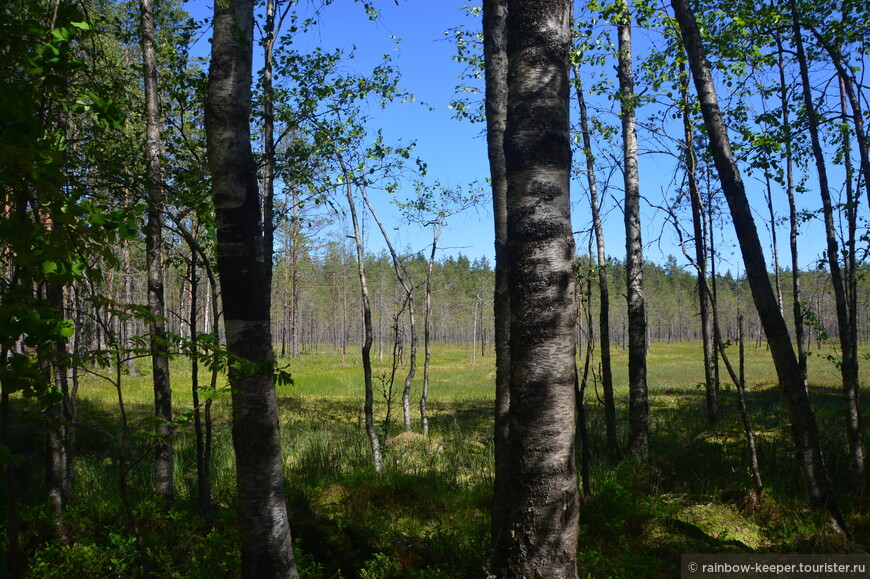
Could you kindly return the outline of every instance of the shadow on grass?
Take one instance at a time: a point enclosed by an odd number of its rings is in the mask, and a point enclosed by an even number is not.
[[[705,392],[692,386],[652,387],[650,394],[652,443],[650,461],[644,465],[628,459],[615,463],[605,456],[603,411],[591,389],[586,400],[592,455],[592,495],[581,500],[580,569],[597,577],[666,577],[678,575],[681,552],[807,552],[854,551],[870,539],[870,515],[849,488],[842,397],[836,388],[811,387],[831,479],[854,527],[856,542],[845,544],[827,533],[824,519],[807,510],[797,470],[783,396],[776,386],[750,384],[748,405],[756,433],[766,496],[759,504],[746,499],[752,485],[743,430],[737,418],[735,389],[722,389],[723,420],[714,426],[705,423]],[[481,577],[488,557],[488,528],[491,505],[493,401],[473,398],[430,402],[430,438],[401,434],[401,422],[394,422],[382,473],[373,472],[366,439],[360,430],[360,399],[293,394],[279,398],[289,505],[300,565],[305,577]],[[129,561],[129,534],[118,519],[117,478],[119,416],[113,400],[80,399],[77,444],[77,478],[69,518],[79,552],[57,543],[48,519],[43,485],[44,437],[40,409],[20,400],[13,400],[12,448],[24,459],[16,469],[26,554],[32,569],[58,568],[54,576],[79,577],[123,574],[114,561]],[[156,569],[183,577],[233,576],[238,573],[238,540],[233,511],[235,499],[232,452],[226,406],[215,430],[215,509],[209,518],[196,513],[192,426],[180,424],[175,437],[179,498],[171,509],[158,509],[151,498],[152,444],[149,404],[131,405],[131,493]],[[624,441],[626,399],[618,399],[620,434]],[[99,572],[85,563],[98,560]],[[415,429],[419,430],[419,418],[414,405]]]

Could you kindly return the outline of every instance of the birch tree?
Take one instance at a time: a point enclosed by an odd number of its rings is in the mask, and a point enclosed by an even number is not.
[[[735,228],[753,298],[766,335],[780,384],[786,398],[799,469],[811,504],[815,508],[828,510],[834,529],[845,532],[846,526],[831,487],[820,446],[818,427],[813,410],[810,405],[805,382],[792,345],[788,330],[769,279],[760,241],[747,199],[744,185],[734,159],[697,23],[685,0],[671,0],[688,57],[702,113],[710,138],[710,147]]]
[[[643,252],[640,215],[640,189],[638,169],[638,149],[636,127],[634,80],[632,62],[631,21],[628,0],[622,0],[618,8],[617,20],[618,38],[618,60],[617,73],[619,81],[620,102],[623,142],[623,170],[625,194],[624,216],[626,240],[626,271],[628,318],[628,372],[629,394],[629,425],[628,450],[642,460],[647,460],[649,453],[649,409],[646,374],[647,340],[646,311],[643,282]]]
[[[157,58],[155,48],[154,6],[151,0],[140,0],[140,18],[145,96],[146,137],[145,158],[148,193],[148,220],[146,240],[146,255],[147,267],[150,338],[157,440],[156,444],[155,491],[159,497],[169,500],[174,499],[173,454],[170,441],[172,415],[171,392],[165,321],[163,235],[163,222],[164,190],[162,165],[161,128],[157,79]]]
[[[574,283],[574,243],[570,217],[569,188],[571,165],[569,110],[569,67],[572,1],[513,0],[508,2],[506,31],[508,71],[507,112],[504,141],[504,153],[507,181],[507,252],[510,299],[510,341],[509,472],[507,512],[508,541],[505,565],[498,571],[505,576],[576,577],[579,506],[575,452],[575,387],[577,376],[575,360],[577,307]]]
[[[297,577],[283,487],[282,460],[275,385],[264,245],[256,167],[251,148],[250,124],[253,34],[253,2],[249,0],[224,0],[215,3],[214,32],[205,115],[208,157],[212,178],[217,231],[217,260],[228,352],[231,358],[229,377],[232,395],[232,431],[236,458],[239,522],[242,540],[242,576],[250,579]]]

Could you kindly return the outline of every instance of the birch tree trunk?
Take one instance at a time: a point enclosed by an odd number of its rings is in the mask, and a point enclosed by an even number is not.
[[[232,361],[230,372],[233,441],[236,457],[239,521],[242,540],[242,577],[254,579],[297,577],[283,487],[282,458],[274,377],[274,359],[271,339],[265,254],[255,160],[251,150],[250,126],[253,32],[253,0],[229,0],[215,3],[214,32],[205,115],[208,157],[212,178],[217,230],[217,257],[227,348]]]
[[[483,0],[483,28],[484,40],[487,148],[490,170],[495,228],[495,282],[493,302],[495,329],[496,378],[495,383],[494,473],[493,505],[491,523],[491,541],[493,549],[492,568],[498,570],[505,568],[509,535],[507,527],[507,492],[510,475],[509,450],[510,356],[509,342],[510,330],[510,301],[508,279],[509,266],[506,253],[507,235],[507,184],[504,151],[504,140],[507,100],[507,73],[506,32],[507,0]]]
[[[870,153],[864,123],[864,115],[862,111],[860,94],[856,94],[855,88],[854,73],[851,74],[844,60],[841,50],[833,42],[826,38],[815,28],[809,28],[823,49],[828,53],[840,79],[842,89],[848,99],[851,107],[853,124],[855,131],[855,137],[858,145],[861,171],[867,196],[868,205],[870,203]],[[842,115],[846,118],[846,113],[843,109]]]
[[[740,174],[734,161],[729,141],[696,21],[685,0],[672,0],[672,5],[682,34],[702,112],[710,137],[710,147],[732,217],[756,308],[767,337],[776,371],[787,402],[798,465],[811,505],[816,508],[828,508],[835,529],[845,533],[846,527],[831,487],[820,446],[818,428],[805,385],[783,316],[780,311],[769,279],[760,241]]]
[[[411,424],[410,395],[417,367],[417,337],[415,307],[413,292],[413,287],[408,274],[393,246],[387,232],[370,202],[364,188],[362,194],[364,201],[381,232],[391,256],[395,274],[405,294],[405,300],[408,306],[410,340],[409,367],[404,383],[402,395],[403,420],[405,431],[411,432]]]
[[[623,143],[623,166],[625,197],[624,215],[626,236],[626,272],[627,280],[629,423],[628,447],[630,452],[642,460],[647,460],[649,453],[649,411],[646,373],[647,341],[647,330],[643,281],[643,266],[638,165],[638,150],[636,128],[634,84],[632,67],[631,18],[627,0],[621,0],[618,29],[618,66],[617,71],[620,88],[620,101]]]
[[[798,222],[795,198],[794,167],[792,147],[792,134],[788,109],[789,99],[788,89],[785,76],[785,68],[783,60],[783,49],[780,37],[777,33],[775,37],[777,48],[777,62],[779,77],[779,93],[782,112],[782,124],[784,132],[784,149],[786,165],[786,192],[789,209],[789,241],[792,271],[793,316],[798,360],[801,373],[805,382],[807,374],[807,360],[804,324],[803,306],[801,301],[800,276],[797,241],[798,237]]]
[[[290,324],[291,358],[298,359],[300,355],[300,331],[299,300],[300,296],[299,285],[299,249],[300,239],[299,210],[298,191],[295,185],[292,189],[292,240],[291,263],[290,267],[292,272],[290,281],[292,289],[290,299],[291,303]]]
[[[264,29],[263,49],[264,63],[261,83],[262,91],[263,135],[264,144],[263,175],[263,210],[264,218],[263,227],[265,268],[267,299],[266,310],[271,312],[273,266],[274,224],[274,202],[275,158],[273,83],[274,48],[276,32],[276,0],[266,0],[266,19]]]
[[[774,287],[779,307],[781,312],[783,311],[782,293],[781,286],[781,274],[779,262],[779,256],[776,229],[776,223],[774,207],[772,195],[770,174],[765,174],[765,201],[768,207],[769,219],[769,225],[771,233],[771,248],[774,270]]]
[[[507,508],[509,539],[504,575],[511,577],[577,577],[576,563],[579,511],[575,448],[575,388],[577,377],[575,358],[577,308],[574,279],[574,243],[570,217],[569,189],[571,162],[568,80],[572,1],[514,0],[508,2],[507,28],[508,92],[504,145],[507,181],[507,251],[511,308],[509,442],[510,477]]]
[[[698,185],[694,149],[694,129],[690,114],[687,78],[682,85],[684,134],[686,147],[686,161],[695,245],[695,257],[697,266],[698,294],[702,339],[708,422],[714,423],[719,420],[721,412],[719,393],[719,385],[715,375],[714,362],[714,337],[713,318],[710,311],[712,301],[706,280],[707,276],[707,251],[704,232],[705,228],[704,210]]]
[[[148,218],[146,242],[148,301],[151,317],[149,322],[156,424],[156,439],[155,491],[158,496],[169,501],[174,498],[173,455],[171,442],[172,420],[171,389],[165,325],[163,241],[163,225],[164,189],[161,156],[161,124],[157,83],[157,63],[155,47],[155,30],[152,0],[140,0],[140,16],[145,96],[146,130],[146,177],[148,184]]]
[[[49,379],[61,395],[60,401],[49,406],[45,412],[48,424],[47,433],[47,460],[46,483],[53,516],[57,530],[61,539],[66,539],[63,522],[64,511],[71,497],[73,472],[73,458],[75,435],[75,425],[77,418],[75,393],[70,388],[68,369],[70,363],[68,359],[69,347],[67,338],[61,338],[54,342],[54,356],[48,361]],[[56,284],[46,283],[45,291],[48,302],[61,313],[64,309],[64,288]]]
[[[852,391],[844,387],[847,400],[847,423],[852,451],[851,455],[855,489],[859,496],[863,496],[865,484],[864,459],[861,440],[862,420],[860,412],[860,390],[858,352],[858,326],[857,285],[858,277],[856,247],[857,221],[857,210],[858,202],[853,188],[854,170],[851,156],[850,131],[845,119],[847,118],[845,81],[839,77],[841,114],[845,120],[842,126],[843,138],[843,152],[845,171],[845,190],[846,196],[845,209],[847,226],[844,271],[844,290],[846,300],[847,326],[847,346],[853,351],[850,355],[854,360],[854,366],[851,370],[852,374],[849,381]]]
[[[373,330],[371,304],[365,265],[365,254],[361,229],[353,196],[352,179],[348,168],[342,156],[338,154],[338,160],[344,177],[345,189],[353,226],[355,247],[357,252],[358,272],[363,312],[363,340],[361,352],[364,376],[364,415],[366,432],[369,439],[375,471],[380,471],[383,463],[379,439],[374,425],[373,410],[373,384],[371,358],[371,351],[373,340]]]
[[[424,316],[424,362],[422,392],[419,403],[421,422],[421,431],[423,435],[428,437],[429,429],[427,408],[429,389],[429,376],[431,356],[431,324],[432,303],[431,299],[432,289],[432,276],[438,240],[443,227],[442,223],[433,223],[433,239],[431,252],[427,263],[425,287]]]
[[[600,303],[599,320],[599,339],[601,351],[601,367],[602,389],[604,397],[605,425],[607,448],[611,456],[618,456],[620,451],[616,427],[616,413],[613,389],[613,382],[610,349],[610,333],[609,328],[610,320],[609,293],[606,252],[595,173],[594,156],[592,152],[586,105],[578,67],[574,65],[573,70],[576,82],[576,93],[580,110],[580,121],[590,198],[590,202],[597,252],[597,268]]]
[[[857,344],[852,339],[851,323],[850,319],[853,314],[849,309],[843,273],[839,262],[840,253],[825,160],[819,132],[820,119],[812,97],[809,73],[796,2],[791,0],[790,4],[795,47],[801,78],[803,102],[806,112],[811,145],[818,175],[819,192],[821,196],[826,237],[827,257],[834,294],[842,360],[840,365],[843,392],[846,405],[846,429],[849,446],[851,467],[856,489],[863,489],[866,476],[861,438]]]

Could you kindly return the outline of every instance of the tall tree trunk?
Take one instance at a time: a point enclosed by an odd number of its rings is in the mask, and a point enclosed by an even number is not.
[[[210,478],[208,470],[209,466],[205,461],[205,443],[202,420],[202,410],[199,395],[199,359],[198,344],[199,340],[198,327],[198,296],[199,286],[198,255],[195,247],[190,244],[190,265],[191,293],[189,319],[191,351],[191,390],[194,414],[194,426],[196,457],[198,502],[201,513],[206,513],[210,510],[211,500]],[[196,242],[195,237],[191,241]]]
[[[410,340],[409,367],[404,383],[402,395],[402,403],[404,427],[406,431],[411,432],[411,421],[410,398],[413,381],[417,367],[417,338],[415,308],[413,294],[413,287],[404,266],[401,262],[390,240],[387,232],[368,199],[364,187],[362,193],[363,199],[381,232],[391,256],[395,274],[405,294],[404,298],[408,307]]]
[[[431,253],[427,264],[425,288],[424,317],[424,362],[422,391],[419,404],[421,420],[421,431],[424,436],[429,436],[427,407],[429,390],[429,375],[431,355],[431,322],[432,305],[431,301],[432,285],[432,276],[438,240],[443,226],[439,223],[433,223],[433,239]]]
[[[509,264],[506,256],[507,234],[507,186],[504,150],[504,139],[507,108],[507,73],[506,32],[507,0],[483,0],[483,22],[485,73],[487,149],[490,171],[495,229],[495,281],[493,301],[496,364],[494,442],[494,480],[492,516],[491,520],[492,568],[497,571],[506,568],[507,546],[510,538],[507,523],[508,486],[510,478],[509,421],[510,385],[510,302],[508,279]]]
[[[714,305],[718,303],[718,287],[716,265],[716,257],[713,202],[714,192],[711,186],[709,176],[710,171],[708,167],[707,172],[707,219],[705,224],[707,235],[709,255],[710,275],[710,284],[707,292]],[[721,382],[720,363],[719,350],[714,348],[713,363],[713,371],[715,387],[719,389]],[[713,323],[713,330],[714,336],[719,336],[721,330],[718,319],[714,308]]]
[[[857,225],[857,201],[853,187],[854,171],[851,155],[850,133],[847,121],[845,80],[839,77],[841,112],[844,120],[842,128],[843,134],[843,151],[845,170],[845,189],[846,197],[845,210],[847,219],[846,252],[844,268],[846,302],[848,342],[853,351],[852,355],[855,361],[854,375],[852,384],[856,417],[851,414],[852,407],[847,406],[847,421],[850,425],[849,436],[854,436],[853,431],[857,434],[858,453],[853,452],[853,470],[856,475],[854,483],[858,494],[863,495],[865,487],[864,463],[861,436],[862,425],[860,391],[858,352],[858,348],[857,269],[856,241]],[[847,398],[851,397],[849,392]]]
[[[620,449],[616,426],[616,417],[610,348],[610,316],[607,260],[595,172],[594,156],[592,150],[587,111],[580,75],[579,67],[573,66],[577,99],[580,110],[580,119],[592,216],[597,250],[597,268],[600,303],[599,320],[599,337],[601,352],[601,375],[604,400],[606,440],[608,452],[614,457],[619,455]]]
[[[756,499],[760,499],[763,492],[763,484],[761,476],[754,431],[751,424],[746,401],[745,376],[745,349],[743,327],[743,315],[739,312],[738,317],[739,359],[739,378],[735,383],[738,394],[738,408],[744,428],[744,432],[747,442],[750,458],[750,465],[753,476],[755,495]]]
[[[46,480],[53,518],[61,539],[65,538],[63,526],[63,514],[71,496],[73,471],[73,445],[76,416],[76,402],[69,383],[68,369],[70,363],[68,359],[68,339],[62,338],[55,341],[52,359],[48,361],[51,382],[61,395],[60,401],[50,406],[45,413],[48,423],[47,435],[48,449]],[[64,303],[64,289],[56,284],[47,283],[46,296],[50,306],[57,309],[59,317],[63,317]]]
[[[802,298],[800,288],[800,272],[797,241],[798,237],[798,224],[795,197],[795,192],[792,144],[792,132],[788,108],[790,100],[785,75],[785,68],[783,60],[783,48],[779,34],[775,34],[775,38],[777,46],[777,61],[779,76],[780,105],[782,109],[782,122],[784,133],[784,147],[786,166],[786,191],[789,209],[789,238],[792,272],[793,315],[799,367],[804,380],[807,376],[807,359]]]
[[[24,567],[20,544],[20,526],[14,470],[12,461],[4,461],[2,465],[3,472],[5,521],[6,525],[7,570],[12,579],[21,579],[24,575]],[[0,393],[0,443],[5,451],[11,451],[9,444],[10,440],[9,436],[11,407],[9,394],[4,388]],[[8,352],[4,349],[0,355],[0,362],[4,363]]]
[[[300,355],[300,336],[299,301],[300,296],[299,285],[299,237],[298,192],[295,186],[292,189],[292,239],[291,262],[291,301],[292,307],[290,319],[291,356],[295,359],[298,359]]]
[[[131,266],[131,254],[129,242],[124,242],[123,247],[124,291],[124,303],[128,305],[133,305],[133,282],[134,278]],[[133,335],[136,321],[132,316],[124,321],[123,330],[123,338],[122,342],[129,348],[131,344],[130,340]],[[135,356],[129,356],[127,359],[127,371],[130,376],[135,376],[137,373]],[[125,197],[125,204],[128,202]]]
[[[148,287],[148,301],[151,317],[149,321],[156,425],[156,439],[155,489],[157,496],[170,501],[174,498],[173,453],[171,442],[172,422],[171,391],[165,321],[163,243],[163,221],[164,189],[161,156],[161,123],[157,82],[157,61],[155,47],[155,30],[152,0],[140,0],[140,18],[146,117],[146,139],[145,156],[148,187],[148,220],[146,242],[146,252]]]
[[[714,334],[713,321],[710,311],[711,297],[708,290],[707,277],[707,251],[704,232],[705,228],[704,210],[698,186],[694,145],[694,129],[691,117],[688,90],[689,81],[687,77],[682,85],[684,135],[686,147],[686,163],[688,184],[691,207],[697,272],[699,309],[700,313],[707,414],[708,423],[714,423],[719,420],[721,412],[718,382],[715,377],[714,358]]]
[[[851,107],[853,124],[861,162],[861,170],[867,196],[868,204],[870,204],[870,151],[868,151],[868,142],[864,122],[864,116],[862,111],[861,100],[855,91],[854,75],[850,74],[842,55],[841,50],[832,42],[828,40],[815,28],[809,27],[823,49],[828,53],[835,67],[844,91]],[[847,3],[844,2],[844,11]],[[847,113],[843,112],[844,118]]]
[[[629,425],[628,447],[630,452],[642,460],[647,460],[649,453],[649,411],[646,373],[647,341],[647,330],[643,281],[643,266],[638,165],[638,149],[636,129],[634,84],[632,67],[631,18],[627,0],[621,0],[618,30],[618,64],[617,71],[620,88],[620,111],[623,141],[623,168],[625,195],[626,269],[627,282]]]
[[[195,413],[194,422],[196,442],[198,503],[202,512],[208,512],[211,508],[211,477],[210,473],[212,440],[212,424],[211,411],[212,399],[216,392],[220,368],[219,359],[221,355],[220,349],[215,346],[213,354],[214,361],[211,365],[211,377],[205,402],[200,404],[198,396],[200,388],[198,384],[198,361],[195,357],[192,361],[192,370],[191,383]],[[191,252],[191,280],[198,280],[197,274],[198,264],[202,265],[209,283],[205,311],[204,328],[207,333],[213,331],[216,342],[219,342],[217,329],[217,324],[220,316],[218,283],[206,252],[198,241],[198,228],[191,233],[179,221],[175,219],[176,229],[186,241]],[[198,351],[199,335],[197,328],[197,307],[196,290],[192,286],[191,313],[190,317],[192,350]],[[215,319],[215,330],[209,328],[209,318]]]
[[[375,470],[380,471],[383,463],[379,439],[374,425],[373,410],[373,386],[371,356],[371,349],[373,341],[372,312],[365,265],[365,255],[362,232],[358,218],[353,193],[352,179],[350,173],[342,156],[338,154],[338,160],[344,177],[346,196],[353,226],[355,247],[356,247],[362,307],[363,311],[363,340],[361,352],[364,376],[364,415],[366,432],[368,436]]]
[[[476,294],[474,303],[473,316],[471,347],[471,363],[473,367],[476,363],[477,346],[478,332],[478,324],[480,304],[480,296]]]
[[[796,1],[790,0],[795,48],[799,66],[802,85],[803,103],[806,110],[811,146],[817,169],[820,195],[822,203],[826,237],[827,257],[834,294],[842,360],[840,365],[843,392],[846,405],[846,429],[850,452],[850,460],[855,488],[863,490],[866,476],[861,438],[861,429],[857,345],[852,339],[849,307],[844,279],[839,260],[840,252],[824,154],[819,133],[820,120],[812,97],[808,66],[804,49],[801,28]]]
[[[282,301],[281,306],[281,325],[280,334],[281,350],[280,357],[284,358],[288,356],[288,346],[292,305],[290,296],[292,295],[291,281],[290,232],[288,231],[284,238],[284,245],[283,249],[284,261],[284,277],[281,292]]]
[[[577,309],[574,279],[574,243],[570,217],[569,189],[571,162],[568,79],[572,5],[570,1],[510,0],[507,18],[508,96],[504,149],[507,174],[507,251],[511,309],[509,438],[510,442],[510,475],[507,506],[509,538],[507,565],[501,572],[510,577],[577,577],[576,557],[578,536],[579,502],[575,454],[576,368],[575,358]]]
[[[266,0],[266,17],[263,42],[264,64],[261,82],[263,122],[264,157],[262,165],[263,179],[263,237],[267,300],[266,311],[271,312],[273,266],[274,222],[275,143],[274,134],[273,72],[274,50],[276,35],[276,0]]]
[[[591,365],[594,346],[594,334],[591,303],[592,299],[592,277],[590,272],[585,277],[585,315],[578,315],[578,336],[582,330],[579,322],[585,317],[587,332],[582,378],[578,378],[578,382],[576,386],[577,424],[578,436],[580,444],[580,480],[584,496],[591,496],[590,470],[591,452],[587,419],[585,409],[584,400]],[[591,262],[592,240],[590,236],[589,241],[588,253]],[[579,84],[578,69],[575,66],[574,71],[576,78]]]
[[[769,279],[760,241],[740,175],[734,160],[715,90],[709,64],[706,59],[696,21],[685,0],[671,0],[688,56],[702,112],[710,137],[710,147],[732,217],[755,304],[769,344],[772,358],[787,402],[798,463],[810,503],[814,508],[827,508],[835,528],[845,533],[845,523],[831,488],[821,450],[817,424],[784,319],[781,314]]]
[[[774,274],[774,288],[780,310],[782,313],[783,309],[781,282],[781,274],[779,262],[779,256],[776,229],[776,222],[772,195],[771,180],[769,174],[765,174],[765,201],[767,205],[769,213],[769,225],[771,233],[771,252],[773,260]],[[770,162],[769,157],[766,161]]]
[[[755,497],[759,499],[763,490],[754,433],[751,423],[746,402],[745,387],[743,324],[743,316],[740,310],[740,301],[739,284],[737,293],[738,303],[739,368],[739,376],[735,371],[729,359],[725,348],[725,344],[719,331],[720,326],[719,322],[718,307],[715,296],[708,283],[706,276],[698,276],[699,292],[703,292],[709,299],[708,312],[712,313],[712,325],[713,333],[710,338],[721,354],[722,359],[738,393],[738,408],[743,425],[750,457],[750,464],[755,486]],[[702,270],[700,263],[689,255],[682,241],[682,232],[677,225],[677,231],[684,254],[699,274]],[[684,92],[684,99],[688,97]],[[696,256],[698,255],[696,246]]]
[[[253,2],[249,0],[229,0],[215,3],[214,30],[205,115],[208,156],[212,179],[217,228],[217,252],[227,349],[233,361],[229,376],[232,395],[232,429],[236,461],[239,519],[242,542],[242,576],[246,578],[297,577],[283,487],[281,445],[274,377],[274,357],[271,338],[264,242],[261,221],[256,165],[251,149],[250,125],[253,35]]]

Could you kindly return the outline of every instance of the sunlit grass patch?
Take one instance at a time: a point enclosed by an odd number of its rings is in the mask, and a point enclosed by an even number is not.
[[[361,427],[362,370],[358,354],[349,352],[344,360],[330,351],[286,361],[295,383],[278,387],[285,480],[292,527],[304,577],[480,577],[487,562],[493,464],[494,356],[478,356],[473,365],[466,349],[437,347],[433,354],[429,408],[430,437],[420,435],[419,400],[423,368],[419,366],[412,393],[412,433],[403,433],[399,392],[407,367],[399,368],[382,472],[374,472],[368,440]],[[736,411],[736,391],[722,368],[722,421],[707,424],[699,343],[652,344],[649,361],[651,456],[647,465],[626,457],[617,462],[606,457],[600,384],[590,380],[585,398],[591,445],[591,496],[581,499],[580,567],[595,577],[674,576],[682,552],[832,551],[851,548],[828,535],[824,518],[808,509],[795,463],[787,410],[766,349],[747,349],[748,402],[766,491],[758,503],[745,500],[752,486],[744,432]],[[209,518],[198,515],[195,505],[195,456],[191,422],[180,422],[174,434],[178,501],[168,512],[153,503],[153,400],[149,375],[121,377],[132,433],[129,445],[131,497],[155,565],[164,576],[206,577],[231,576],[238,573],[238,534],[234,519],[236,493],[229,390],[217,392],[212,409],[215,422],[212,471],[214,511]],[[87,576],[93,561],[98,577],[120,573],[109,565],[113,557],[126,566],[130,535],[122,521],[117,492],[119,421],[116,393],[110,384],[89,377],[81,384],[75,488],[68,521],[77,531],[78,549],[65,550],[51,541],[51,523],[44,514],[42,472],[43,435],[40,409],[16,399],[14,443],[27,457],[20,468],[27,555],[38,570],[55,560],[59,569],[79,568],[65,576]],[[866,507],[850,493],[841,394],[835,365],[816,355],[810,359],[810,395],[818,420],[830,475],[858,540],[870,538]],[[614,351],[619,440],[626,440],[628,402],[624,351]],[[175,359],[172,368],[175,409],[178,416],[190,411],[190,370],[183,359]],[[376,380],[375,425],[384,443],[386,402]],[[199,383],[208,384],[209,374],[202,372]],[[376,372],[383,372],[386,362],[377,361]]]

